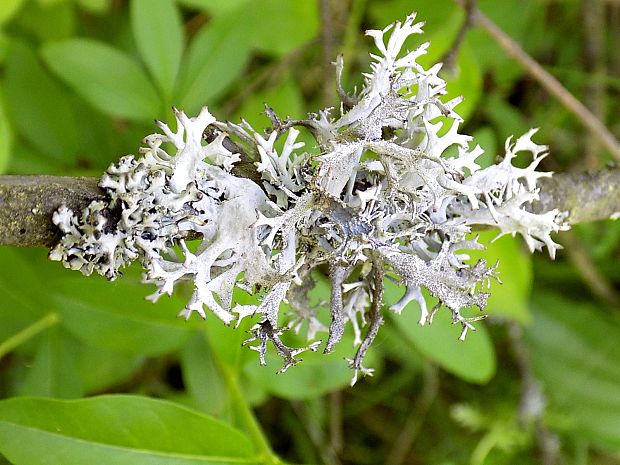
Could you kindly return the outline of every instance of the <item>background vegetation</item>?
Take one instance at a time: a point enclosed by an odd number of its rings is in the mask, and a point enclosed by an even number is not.
[[[85,278],[46,260],[45,249],[0,248],[0,397],[0,463],[117,464],[279,463],[376,464],[620,464],[620,221],[583,225],[559,237],[566,247],[554,263],[544,254],[529,255],[519,240],[505,237],[489,246],[488,255],[499,258],[503,285],[493,285],[487,321],[462,344],[457,341],[459,329],[441,319],[429,327],[418,327],[418,308],[407,308],[399,318],[391,315],[367,362],[377,369],[375,376],[349,389],[350,373],[343,358],[354,352],[345,342],[333,355],[308,354],[304,363],[279,376],[277,358],[261,368],[255,353],[239,346],[247,334],[224,327],[217,319],[181,321],[174,317],[185,301],[179,296],[150,305],[137,268],[112,284],[97,277]],[[0,4],[0,171],[12,174],[97,175],[125,153],[136,153],[142,137],[154,131],[153,118],[170,121],[172,104],[193,115],[206,103],[219,120],[245,118],[258,128],[269,123],[260,110],[266,101],[282,115],[297,117],[336,103],[332,61],[340,51],[345,55],[347,86],[359,86],[371,43],[362,36],[363,29],[380,28],[414,11],[427,23],[422,41],[432,42],[425,66],[444,58],[457,58],[445,72],[450,94],[466,96],[459,113],[465,118],[464,132],[474,135],[492,160],[507,137],[540,126],[537,142],[552,146],[544,169],[560,171],[602,168],[611,158],[573,115],[549,95],[480,28],[469,29],[455,56],[450,54],[466,14],[451,0],[324,1],[314,0],[3,0]],[[620,3],[612,0],[480,0],[477,6],[580,99],[613,131],[619,133],[620,51]],[[330,297],[325,283],[314,291],[317,306]],[[387,298],[395,300],[402,290],[391,287]]]

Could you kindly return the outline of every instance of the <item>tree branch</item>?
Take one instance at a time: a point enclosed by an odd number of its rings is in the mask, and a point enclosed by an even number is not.
[[[52,222],[52,213],[63,204],[75,211],[79,211],[86,207],[91,201],[105,197],[104,192],[98,188],[98,178],[49,176],[11,176],[5,175],[0,177],[0,245],[33,246],[53,246],[61,237],[60,231]]]
[[[0,245],[25,246],[53,246],[60,236],[59,231],[51,220],[53,212],[63,204],[75,211],[80,211],[92,201],[106,197],[97,185],[98,178],[47,176],[15,176],[5,175],[0,177]],[[620,213],[620,167],[601,171],[577,173],[561,173],[539,181],[541,188],[539,201],[533,204],[531,210],[536,213],[541,213],[555,208],[569,212],[568,222],[574,224],[606,219]]]
[[[540,190],[540,200],[532,205],[532,212],[541,213],[556,208],[562,211],[568,211],[569,215],[567,219],[570,224],[575,224],[607,219],[620,215],[620,167],[596,171],[569,173],[558,173],[552,177],[539,180]]]

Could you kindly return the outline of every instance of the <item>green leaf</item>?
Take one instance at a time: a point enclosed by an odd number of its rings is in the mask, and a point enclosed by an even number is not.
[[[456,107],[456,110],[460,116],[466,120],[474,113],[477,108],[482,93],[483,87],[482,73],[473,50],[467,43],[464,43],[458,55],[453,76],[450,72],[444,73],[447,84],[447,89],[451,97],[463,96],[463,102]]]
[[[181,3],[208,11],[215,18],[215,22],[234,20],[230,27],[235,29],[236,33],[252,38],[251,46],[264,53],[281,56],[311,40],[318,35],[319,19],[318,2],[314,0],[297,1],[265,0],[258,1],[250,0],[181,0]]]
[[[212,415],[220,417],[225,412],[228,405],[228,396],[225,384],[219,373],[215,358],[217,355],[213,353],[206,341],[203,333],[197,333],[184,345],[181,355],[181,364],[184,383],[188,392],[197,408]]]
[[[535,374],[544,384],[544,391],[552,409],[571,417],[574,429],[579,435],[595,444],[620,452],[620,366],[618,362],[620,358],[620,319],[617,314],[600,309],[592,304],[574,302],[555,294],[542,293],[535,296],[534,324],[527,328],[525,333]]]
[[[529,304],[533,279],[531,254],[524,249],[521,237],[504,236],[491,243],[498,233],[494,231],[486,231],[478,234],[480,238],[479,242],[486,245],[486,250],[477,251],[475,250],[467,251],[472,263],[483,257],[489,266],[498,262],[498,276],[503,283],[492,280],[489,289],[483,289],[491,294],[485,312],[491,315],[499,315],[508,317],[522,323],[529,323],[531,319]]]
[[[484,101],[484,112],[496,128],[496,132],[499,140],[504,140],[510,136],[518,137],[528,131],[530,127],[523,114],[516,108],[495,93],[491,93]],[[504,148],[500,145],[500,150]],[[500,155],[505,155],[500,151]]]
[[[197,113],[201,107],[207,104],[212,105],[230,86],[240,75],[245,67],[250,55],[250,43],[251,37],[245,29],[245,25],[248,20],[244,15],[232,14],[216,18],[206,26],[202,28],[191,43],[182,65],[179,85],[177,89],[175,101],[189,114]]]
[[[75,362],[81,378],[82,387],[85,392],[100,392],[112,386],[116,386],[131,377],[134,372],[139,368],[144,360],[144,356],[138,355],[132,356],[119,351],[107,350],[100,347],[95,347],[81,342],[75,354]],[[73,336],[68,333],[68,337]]]
[[[370,2],[368,6],[369,13],[373,21],[373,28],[383,29],[387,25],[395,21],[403,21],[413,10],[417,13],[416,20],[425,22],[424,29],[425,35],[421,36],[417,36],[417,43],[426,42],[428,39],[428,35],[434,34],[438,31],[443,31],[454,37],[464,16],[462,8],[454,8],[454,4],[452,0],[416,0],[415,4],[412,8],[411,0],[390,0],[381,2]],[[451,29],[446,30],[447,24],[452,24]],[[436,45],[432,43],[432,49]]]
[[[59,2],[37,2],[29,1],[18,17],[16,22],[25,30],[42,42],[52,40],[58,40],[67,38],[74,34],[76,23],[76,15],[75,8],[72,2],[65,1]]]
[[[207,12],[214,17],[224,15],[230,14],[231,11],[236,10],[241,11],[240,7],[246,5],[249,0],[177,0],[180,4],[188,6],[188,7],[201,9]]]
[[[253,20],[248,22],[246,32],[253,40],[253,47],[265,53],[281,56],[313,39],[319,32],[319,21],[318,2],[314,0],[297,1],[265,0],[258,2],[250,0],[246,2],[240,13],[246,15],[247,18],[261,18],[260,21]]]
[[[182,321],[175,317],[178,311],[184,307],[184,300],[176,298],[162,298],[155,304],[145,300],[146,287],[138,281],[137,277],[128,276],[111,283],[100,277],[88,277],[77,276],[66,278],[54,283],[54,292],[52,301],[63,320],[63,324],[70,332],[90,345],[135,354],[144,354],[153,355],[165,353],[178,348],[190,337],[192,328],[196,323]],[[211,323],[220,323],[214,319]]]
[[[28,370],[25,380],[18,388],[17,395],[32,395],[65,398],[77,398],[83,395],[80,373],[76,363],[76,356],[80,347],[79,343],[55,325],[44,332],[38,339],[38,346],[34,360]]]
[[[91,104],[108,115],[124,117],[134,120],[148,121],[160,115],[161,101],[154,87],[138,64],[123,52],[103,43],[89,39],[75,38],[44,45],[42,49],[42,55],[47,64],[54,73]]]
[[[151,0],[132,0],[131,5],[131,23],[134,37],[141,56],[151,73],[154,79],[159,85],[164,97],[164,101],[168,104],[171,97],[183,53],[183,31],[181,18],[177,8],[172,0],[159,0],[155,2]]]
[[[53,158],[58,162],[66,166],[73,162],[78,151],[77,134],[74,116],[64,93],[58,84],[45,71],[40,64],[33,50],[23,42],[14,42],[11,48],[6,63],[6,75],[4,83],[6,94],[6,102],[16,130],[34,147],[42,153]]]
[[[12,154],[13,132],[8,120],[7,113],[5,107],[4,98],[0,97],[0,173],[4,173],[8,167]]]
[[[496,358],[493,344],[483,322],[474,323],[477,331],[469,332],[464,342],[458,339],[461,331],[460,325],[452,325],[450,312],[444,308],[440,309],[436,315],[432,324],[422,326],[418,324],[420,310],[417,303],[412,303],[403,310],[401,315],[395,315],[391,318],[404,337],[415,346],[419,352],[449,372],[469,382],[484,384],[490,380],[496,370]],[[386,299],[389,304],[396,302],[403,294],[404,289],[397,288],[395,284],[386,280]],[[428,303],[432,299],[427,292],[423,291]],[[405,345],[402,350],[407,350]]]
[[[20,8],[24,2],[24,0],[3,0],[0,4],[0,25],[1,25],[9,21],[17,12]]]
[[[2,297],[2,305],[0,305],[0,342],[16,333],[43,316],[47,312],[45,307],[48,296],[43,283],[31,265],[24,258],[23,250],[6,247],[0,247],[0,293]]]
[[[81,7],[90,12],[94,14],[102,14],[109,10],[112,0],[76,0],[76,3]]]
[[[441,76],[446,80],[448,96],[446,100],[459,96],[463,96],[463,101],[455,109],[462,118],[467,119],[474,111],[482,94],[482,74],[473,50],[466,41],[460,48],[453,69],[442,70]],[[425,34],[424,39],[431,42],[428,54],[422,56],[419,61],[425,68],[429,68],[443,59],[453,45],[456,34],[461,23],[458,12],[453,12],[448,21],[444,22],[442,28],[430,34]]]
[[[256,463],[250,441],[245,435],[229,426],[210,417],[169,402],[134,396],[116,395],[73,401],[64,401],[36,398],[14,398],[0,402],[0,450],[10,461],[24,465],[62,464],[67,465],[109,465],[190,465]]]

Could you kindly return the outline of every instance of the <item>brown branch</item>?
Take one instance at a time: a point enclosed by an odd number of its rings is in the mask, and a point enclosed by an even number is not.
[[[474,24],[474,13],[477,7],[477,0],[464,0],[465,17],[451,47],[447,51],[439,61],[444,64],[443,71],[449,74],[454,74],[456,67],[457,58],[464,41],[467,32]]]
[[[550,178],[544,178],[539,181],[540,189],[540,200],[533,205],[532,212],[541,213],[556,208],[562,211],[568,211],[569,215],[567,219],[570,224],[576,224],[612,218],[617,218],[620,213],[620,166],[616,168],[590,172],[564,173],[559,173]]]
[[[93,200],[104,197],[103,192],[98,188],[98,178],[61,177],[57,176],[0,176],[0,245],[35,246],[45,246],[49,247],[55,244],[60,237],[60,232],[52,222],[52,214],[60,205],[64,204],[75,211],[79,211],[88,205]]]
[[[476,24],[484,29],[498,44],[505,52],[522,66],[526,72],[535,79],[553,96],[578,119],[603,146],[607,148],[615,159],[620,161],[620,144],[616,138],[596,116],[567,90],[557,79],[548,72],[535,60],[530,56],[507,34],[479,10],[475,10],[472,15]],[[465,0],[454,0],[461,6],[465,6]]]
[[[41,176],[6,176],[0,176],[0,245],[25,246],[53,246],[59,237],[58,231],[51,221],[52,214],[63,203],[75,211],[80,211],[92,201],[104,197],[103,193],[98,187],[96,178]],[[557,208],[569,212],[568,221],[572,224],[601,220],[620,214],[620,168],[582,173],[562,173],[540,181],[540,200],[532,206],[532,211],[539,213]]]

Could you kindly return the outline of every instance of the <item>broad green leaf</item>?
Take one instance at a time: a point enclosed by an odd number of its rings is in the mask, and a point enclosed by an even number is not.
[[[4,340],[41,318],[50,310],[45,307],[48,296],[44,284],[40,279],[35,271],[23,257],[23,251],[14,248],[0,247],[0,293],[2,297],[0,304],[0,342]]]
[[[77,21],[75,9],[73,2],[66,1],[58,2],[43,2],[29,1],[20,13],[16,22],[25,30],[43,42],[53,40],[58,40],[67,38],[74,34]]]
[[[203,333],[199,332],[194,335],[184,346],[181,352],[181,362],[184,384],[196,407],[209,414],[220,417],[225,412],[228,402],[228,397],[225,384],[219,372],[215,358],[218,355],[213,353],[206,341]]]
[[[24,3],[24,0],[3,0],[0,4],[0,25],[4,24],[12,18]]]
[[[281,56],[316,37],[318,33],[319,20],[318,1],[314,0],[295,1],[265,0],[181,0],[181,3],[208,11],[214,17],[216,22],[234,20],[231,26],[237,33],[252,39],[251,47],[266,53]]]
[[[9,122],[5,107],[4,98],[0,97],[0,174],[5,172],[9,164],[12,153],[11,154],[13,139],[13,132]]]
[[[452,0],[417,0],[413,6],[411,0],[389,0],[380,2],[369,2],[368,9],[373,22],[372,27],[376,29],[382,29],[389,24],[395,21],[404,21],[405,17],[415,11],[417,15],[415,20],[425,22],[424,28],[425,34],[416,38],[416,44],[428,41],[427,35],[434,34],[438,31],[443,30],[450,35],[454,36],[464,15],[462,8],[454,8],[454,4]],[[449,23],[453,24],[452,29],[446,32],[446,25]],[[436,47],[433,43],[431,47]]]
[[[463,101],[455,109],[461,117],[466,120],[476,111],[483,89],[482,73],[476,59],[474,51],[466,42],[461,48],[457,58],[454,73],[446,72],[443,77],[446,79],[448,92],[450,97],[463,96]]]
[[[138,64],[123,52],[104,43],[89,39],[74,38],[44,45],[41,53],[48,66],[60,78],[91,104],[108,115],[143,121],[151,120],[159,115],[161,101],[154,87]]]
[[[162,298],[155,305],[145,299],[148,288],[130,276],[111,282],[96,276],[85,279],[82,275],[64,279],[54,284],[53,304],[62,317],[64,326],[77,337],[94,346],[136,354],[156,355],[177,349],[190,337],[192,326],[199,323],[180,321],[175,315],[186,305],[182,299],[174,298]],[[215,318],[208,323],[219,323]]]
[[[176,0],[181,4],[189,7],[201,9],[206,11],[213,16],[218,16],[230,14],[230,12],[236,10],[241,11],[240,7],[246,5],[251,0]]]
[[[172,0],[132,0],[131,5],[131,23],[134,37],[141,56],[161,90],[163,94],[165,103],[169,103],[179,68],[183,51],[183,28],[179,12]]]
[[[42,153],[53,158],[57,162],[65,166],[72,164],[76,156],[78,148],[75,121],[71,108],[62,89],[46,72],[40,64],[33,50],[25,43],[15,41],[6,60],[6,75],[4,83],[6,102],[16,130],[34,147]]]
[[[79,6],[92,13],[97,14],[102,14],[106,12],[110,7],[112,0],[76,0],[76,2]]]
[[[474,52],[466,41],[460,48],[453,69],[444,69],[441,74],[446,81],[448,96],[445,100],[459,96],[463,96],[463,102],[458,105],[455,110],[460,116],[466,119],[474,112],[482,93],[482,74]],[[453,45],[460,23],[459,14],[452,14],[449,21],[444,22],[444,27],[432,33],[423,35],[424,41],[431,41],[428,54],[423,56],[418,60],[425,68],[429,68],[443,59]]]
[[[478,234],[480,243],[486,245],[486,249],[481,251],[471,250],[466,251],[471,258],[470,262],[473,263],[479,259],[484,258],[489,266],[498,263],[498,276],[503,283],[492,280],[489,289],[483,289],[491,294],[485,312],[491,315],[499,315],[508,317],[522,323],[527,323],[531,321],[529,306],[533,278],[532,271],[532,261],[531,254],[524,249],[521,237],[504,236],[492,242],[497,235],[496,231],[486,231]]]
[[[261,17],[260,21],[253,20],[248,22],[246,32],[253,40],[253,47],[260,51],[278,56],[281,56],[300,46],[316,37],[319,32],[318,0],[293,1],[269,0],[263,0],[259,2],[249,0],[239,13],[246,15],[248,19]]]
[[[495,127],[499,140],[505,140],[510,136],[519,137],[531,128],[523,114],[515,107],[500,97],[495,92],[487,97],[484,101],[484,112],[488,117]],[[500,144],[500,156],[505,155],[501,151],[503,148]]]
[[[144,360],[144,357],[140,355],[129,355],[123,352],[104,349],[100,347],[96,347],[81,343],[76,351],[75,362],[80,375],[83,389],[86,393],[96,392],[100,392],[111,386],[115,386],[131,377],[134,372],[139,368]]]
[[[497,148],[498,144],[494,133],[491,127],[487,126],[483,126],[472,134],[474,142],[479,145],[484,149],[484,153],[476,159],[476,164],[483,168],[489,167],[495,163],[497,156]]]
[[[175,100],[186,113],[191,114],[197,113],[203,105],[212,105],[221,96],[240,75],[245,67],[250,55],[250,44],[251,38],[245,29],[246,22],[250,21],[244,16],[236,13],[216,18],[204,27],[200,31],[191,43],[182,65]]]
[[[245,435],[229,426],[210,417],[170,402],[135,396],[115,395],[72,401],[63,401],[38,398],[14,398],[0,402],[0,450],[10,461],[23,465],[62,464],[67,465],[137,465],[190,465],[256,463],[250,441]]]
[[[17,389],[17,395],[30,395],[63,398],[74,398],[81,397],[83,393],[81,378],[76,362],[76,357],[81,344],[59,328],[55,326],[50,328],[38,337],[38,345],[35,357],[27,372],[25,380]]]
[[[435,316],[433,323],[422,326],[418,323],[420,312],[418,305],[414,302],[407,306],[400,315],[395,315],[391,318],[404,337],[409,341],[426,357],[453,374],[467,381],[482,384],[488,382],[494,374],[496,369],[496,359],[493,344],[483,322],[474,323],[476,332],[469,331],[464,342],[459,340],[461,329],[460,325],[452,325],[450,311],[444,307],[439,310]],[[402,296],[404,289],[398,288],[392,283],[386,280],[386,297],[388,305],[394,303]],[[432,298],[424,291],[427,303],[432,302]]]
[[[542,293],[535,296],[534,323],[525,330],[535,375],[544,383],[544,391],[553,410],[569,416],[572,420],[572,427],[581,437],[601,446],[620,452],[620,366],[618,362],[620,358],[620,319],[618,315],[591,304],[574,302],[558,295]]]

